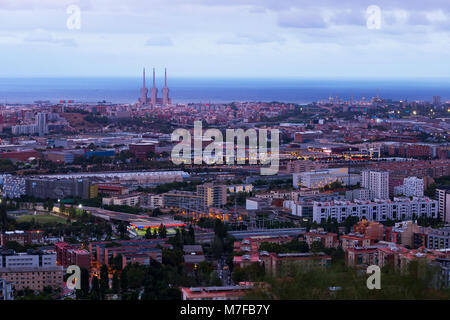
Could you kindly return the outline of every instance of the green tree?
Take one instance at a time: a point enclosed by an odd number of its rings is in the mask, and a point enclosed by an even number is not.
[[[195,238],[195,233],[194,229],[192,225],[190,225],[188,230],[189,238],[189,242],[188,244],[194,245],[196,243]]]
[[[214,238],[212,245],[212,252],[214,256],[214,257],[219,258],[223,255],[224,251],[224,242],[217,234]]]
[[[100,291],[102,298],[109,290],[109,279],[108,268],[106,265],[102,265],[101,269],[100,270]]]
[[[152,239],[153,237],[152,230],[153,229],[149,227],[149,228],[146,229],[145,238],[148,239]]]
[[[80,287],[82,287],[78,290],[76,290],[76,294],[77,298],[87,298],[89,293],[89,273],[87,269],[83,268],[81,268],[81,273],[80,278],[81,276],[80,283]]]
[[[15,241],[8,241],[4,246],[5,249],[11,249],[15,251],[16,252],[21,252],[25,251],[26,248],[19,243]]]
[[[159,237],[162,238],[166,238],[167,236],[167,232],[166,228],[162,223],[159,228]]]
[[[127,231],[126,225],[123,222],[119,222],[118,228],[117,229],[119,233],[121,239],[124,239],[125,237],[125,235]]]
[[[121,293],[123,294],[127,292],[129,288],[128,284],[127,271],[125,268],[124,270],[122,270],[120,278],[120,285]]]
[[[118,274],[118,272],[114,272],[112,280],[112,292],[118,294],[120,290],[120,282]]]
[[[310,247],[311,252],[315,252],[314,253],[325,251],[323,250],[325,249],[321,241],[315,241],[311,243],[311,249]]]
[[[100,298],[100,290],[99,281],[97,277],[98,276],[93,276],[92,279],[92,286],[90,294],[91,298],[91,299],[95,300],[99,300]]]

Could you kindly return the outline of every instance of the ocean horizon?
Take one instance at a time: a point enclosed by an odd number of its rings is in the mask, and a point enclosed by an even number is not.
[[[258,101],[269,102],[274,101],[304,104],[327,99],[331,96],[346,100],[359,100],[364,97],[368,100],[377,95],[385,99],[415,101],[420,100],[431,101],[433,96],[440,96],[443,101],[450,99],[450,78],[416,79],[363,79],[329,78],[325,79],[287,78],[174,78],[168,77],[168,85],[173,103],[226,103],[236,101]],[[142,79],[137,77],[55,78],[37,78],[0,78],[0,103],[17,104],[26,104],[38,101],[49,101],[53,103],[63,100],[73,100],[80,103],[95,103],[101,101],[105,101],[113,103],[135,103],[139,97],[139,91],[142,85]],[[163,78],[156,78],[159,97],[164,83]],[[147,88],[152,86],[147,77]]]

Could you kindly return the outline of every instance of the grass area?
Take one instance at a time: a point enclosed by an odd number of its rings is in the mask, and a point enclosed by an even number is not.
[[[17,222],[31,222],[34,218],[37,223],[43,224],[56,222],[57,223],[67,224],[66,223],[66,219],[62,218],[62,217],[50,215],[44,215],[46,214],[42,215],[30,215],[20,216],[17,218]]]

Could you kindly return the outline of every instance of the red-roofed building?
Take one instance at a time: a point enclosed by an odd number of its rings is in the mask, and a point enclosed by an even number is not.
[[[349,235],[344,235],[340,236],[341,246],[344,251],[350,248],[361,247],[369,247],[373,242],[374,241],[370,238],[359,234],[347,234]]]
[[[311,247],[312,243],[318,241],[320,241],[325,248],[337,248],[339,244],[336,233],[325,232],[313,231],[312,231],[305,234],[305,239],[308,245]]]
[[[129,189],[125,187],[118,185],[106,185],[98,184],[97,186],[99,195],[100,194],[115,195],[117,196],[124,195],[129,193]]]
[[[17,230],[13,231],[6,231],[0,234],[0,246],[4,246],[8,242],[13,241],[17,242],[22,245],[38,244],[43,242],[44,235],[43,231],[36,230],[32,231],[26,231]]]
[[[307,270],[318,268],[323,270],[331,265],[331,257],[320,252],[318,253],[271,253],[267,255],[261,255],[260,258],[264,265],[266,273],[274,275],[278,275],[282,274],[283,270],[288,270],[290,266],[295,265],[306,269]]]
[[[88,251],[84,249],[80,249],[79,246],[70,244],[63,242],[55,243],[55,250],[57,254],[57,264],[62,266],[67,267],[71,265],[76,265],[89,271],[90,271],[91,264],[90,255]]]
[[[345,261],[347,266],[354,267],[361,265],[378,265],[377,254],[377,247],[355,247],[353,248],[347,248],[345,251]]]
[[[38,154],[36,151],[32,150],[22,150],[24,151],[20,151],[4,152],[0,153],[0,158],[3,159],[8,159],[16,161],[27,161],[31,158],[38,158]]]

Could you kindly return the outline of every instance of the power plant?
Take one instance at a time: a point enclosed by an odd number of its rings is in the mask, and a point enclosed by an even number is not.
[[[148,90],[146,86],[145,67],[143,70],[143,86],[140,90],[140,94],[139,103],[141,105],[149,105],[153,106],[160,105],[171,105],[171,100],[169,97],[169,89],[167,86],[167,69],[165,69],[165,73],[164,86],[162,90],[162,98],[158,98],[158,89],[156,88],[155,73],[155,68],[153,68],[153,85],[150,89],[150,99],[148,96]]]

